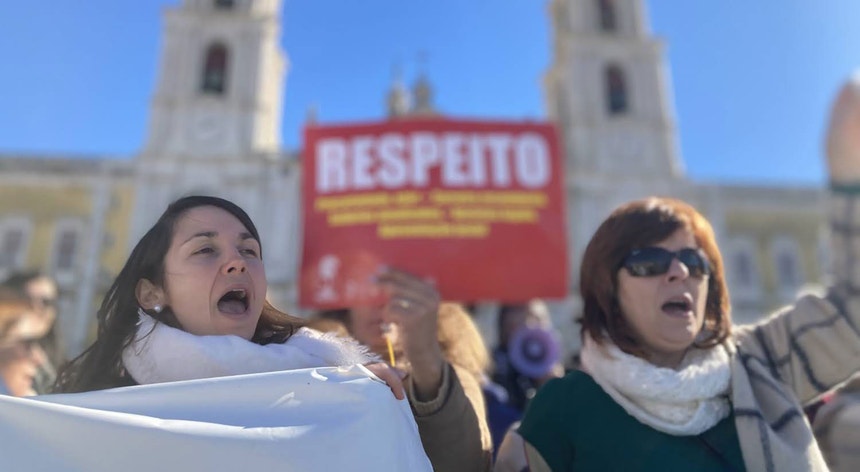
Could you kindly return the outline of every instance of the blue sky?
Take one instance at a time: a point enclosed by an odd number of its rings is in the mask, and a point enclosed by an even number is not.
[[[855,0],[758,0],[754,2],[647,0],[653,32],[666,41],[683,156],[688,175],[700,181],[820,184],[824,181],[821,144],[828,111],[839,86],[860,63],[860,3]],[[453,116],[536,119],[544,117],[541,78],[550,61],[549,19],[545,0],[386,0],[283,0],[283,44],[292,65],[286,81],[283,138],[285,148],[299,147],[301,122],[309,105],[317,105],[321,122],[380,118],[394,63],[400,63],[405,80],[410,83],[423,68],[435,86],[437,108]],[[180,0],[31,0],[0,2],[0,54],[4,65],[0,80],[0,153],[90,154],[130,158],[143,144],[158,61],[162,10]]]

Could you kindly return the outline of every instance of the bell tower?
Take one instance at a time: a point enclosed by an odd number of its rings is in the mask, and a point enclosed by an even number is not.
[[[284,186],[283,179],[290,179],[284,163],[280,135],[286,59],[280,45],[281,0],[182,0],[178,6],[169,8],[164,12],[163,37],[159,73],[152,102],[147,141],[136,159],[135,198],[130,240],[135,242],[152,224],[171,201],[186,194],[203,194],[219,196],[235,202],[258,221],[260,231],[269,234],[277,217],[290,211],[281,207],[291,202],[271,204],[271,196]]]
[[[181,5],[167,10],[164,15],[164,29],[159,74],[151,108],[148,136],[141,157],[147,160],[187,158],[227,159],[274,153],[280,150],[280,132],[286,59],[279,43],[281,0],[183,0]]]
[[[553,29],[553,61],[545,77],[545,85],[548,115],[557,123],[562,133],[569,174],[588,178],[674,180],[682,177],[683,171],[679,157],[672,96],[665,64],[663,43],[651,34],[645,6],[643,0],[552,0],[550,7],[551,22]]]

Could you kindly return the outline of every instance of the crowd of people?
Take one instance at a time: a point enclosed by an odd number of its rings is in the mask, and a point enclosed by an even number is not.
[[[565,363],[544,302],[535,299],[502,306],[498,314],[498,340],[488,348],[465,305],[444,300],[431,281],[392,267],[380,267],[375,279],[386,298],[380,304],[320,312],[307,319],[286,314],[269,303],[261,240],[254,223],[242,209],[227,200],[206,196],[186,196],[172,203],[136,245],[97,310],[96,339],[82,354],[66,362],[56,321],[57,285],[38,272],[14,274],[0,285],[0,389],[8,396],[84,392],[129,386],[296,369],[360,364],[386,384],[395,399],[408,401],[425,452],[435,471],[605,470],[808,471],[857,470],[860,416],[857,374],[860,368],[860,272],[855,267],[860,239],[860,146],[844,144],[856,138],[835,114],[829,154],[833,284],[821,293],[803,293],[794,303],[750,326],[733,326],[723,262],[712,226],[698,210],[677,199],[652,197],[629,202],[616,209],[599,227],[585,249],[579,279],[583,310],[576,318],[581,325],[582,351]],[[814,418],[805,406],[816,404]]]
[[[581,366],[561,362],[547,307],[541,300],[501,306],[498,317],[498,343],[489,351],[465,305],[443,301],[432,282],[394,268],[382,267],[375,279],[386,295],[385,303],[317,313],[308,319],[290,316],[268,303],[260,237],[249,216],[233,203],[216,197],[192,196],[175,201],[136,246],[100,304],[96,340],[79,356],[64,363],[56,319],[57,284],[38,272],[13,274],[0,287],[0,372],[5,393],[16,396],[89,391],[126,386],[301,368],[361,364],[387,383],[396,399],[408,399],[426,454],[436,470],[491,470],[497,451],[496,470],[654,470],[826,470],[826,465],[802,408],[851,378],[860,368],[860,316],[853,311],[852,267],[837,267],[837,282],[825,295],[804,295],[793,305],[753,326],[733,327],[721,256],[710,223],[690,205],[669,198],[649,198],[622,205],[598,228],[586,250],[580,276],[583,301]],[[849,388],[819,413],[821,443],[833,449],[832,433],[840,412],[854,411]],[[849,205],[855,195],[834,184],[835,224],[851,226],[855,213]],[[852,235],[835,234],[836,254],[852,254]],[[195,354],[178,367],[170,355],[180,345],[192,346]]]

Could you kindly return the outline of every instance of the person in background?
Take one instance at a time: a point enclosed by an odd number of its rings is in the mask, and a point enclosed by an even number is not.
[[[97,314],[98,326],[96,341],[60,371],[56,384],[58,392],[81,392],[126,386],[305,368],[362,364],[388,384],[398,399],[405,398],[399,374],[358,345],[304,328],[304,320],[280,312],[266,300],[267,285],[260,236],[249,216],[235,204],[220,198],[204,196],[188,196],[173,202],[137,244],[107,293]]]
[[[492,390],[484,389],[489,393],[487,401],[488,411],[492,411],[489,421],[494,443],[495,470],[507,470],[518,472],[528,467],[524,456],[512,457],[499,456],[503,441],[518,441],[521,446],[522,440],[516,432],[528,404],[542,385],[551,379],[564,376],[564,368],[560,361],[560,348],[545,301],[534,299],[526,303],[502,305],[497,316],[499,343],[493,352],[494,370],[492,380],[501,388]],[[505,448],[509,451],[513,448],[509,445]]]
[[[526,303],[502,305],[498,315],[499,344],[493,351],[494,371],[492,377],[493,382],[504,388],[508,397],[505,403],[522,412],[540,387],[550,379],[562,376],[564,372],[559,359],[559,349],[546,304],[541,300],[535,299]]]
[[[34,390],[40,394],[48,393],[56,378],[56,370],[66,362],[63,346],[57,322],[57,303],[58,291],[57,286],[53,278],[38,271],[23,271],[11,274],[2,284],[3,286],[20,293],[27,297],[30,301],[34,315],[48,327],[47,333],[38,342],[39,346],[44,352],[46,357],[44,362],[39,366],[34,382]]]
[[[332,309],[330,310],[323,310],[312,314],[307,321],[307,327],[311,328],[324,333],[331,333],[341,337],[345,337],[350,338],[351,336],[343,321],[347,319],[350,310],[344,309]]]
[[[389,359],[388,342],[392,343],[396,366],[406,371],[407,395],[411,404],[425,451],[436,471],[485,471],[491,468],[492,446],[481,387],[489,360],[488,352],[478,331],[468,314],[460,304],[440,302],[439,295],[433,285],[419,278],[401,271],[388,268],[378,276],[378,282],[388,294],[388,302],[380,306],[356,307],[319,313],[309,322],[310,326],[337,332],[342,329],[330,324],[333,320],[339,322],[351,336],[384,359]]]
[[[0,394],[19,396],[31,396],[37,393],[34,389],[34,380],[40,368],[46,361],[45,354],[38,344],[38,340],[46,334],[47,325],[42,323],[27,297],[7,287],[0,287]]]

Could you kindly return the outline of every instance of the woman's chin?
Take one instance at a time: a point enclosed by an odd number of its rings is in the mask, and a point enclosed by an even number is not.
[[[259,318],[254,318],[250,316],[237,316],[233,313],[222,317],[216,325],[217,332],[222,335],[233,335],[238,336],[244,339],[249,340],[253,338]]]
[[[695,334],[684,332],[686,333],[679,333],[676,335],[665,336],[662,340],[659,351],[668,354],[684,356],[683,355],[693,344],[695,340]]]

